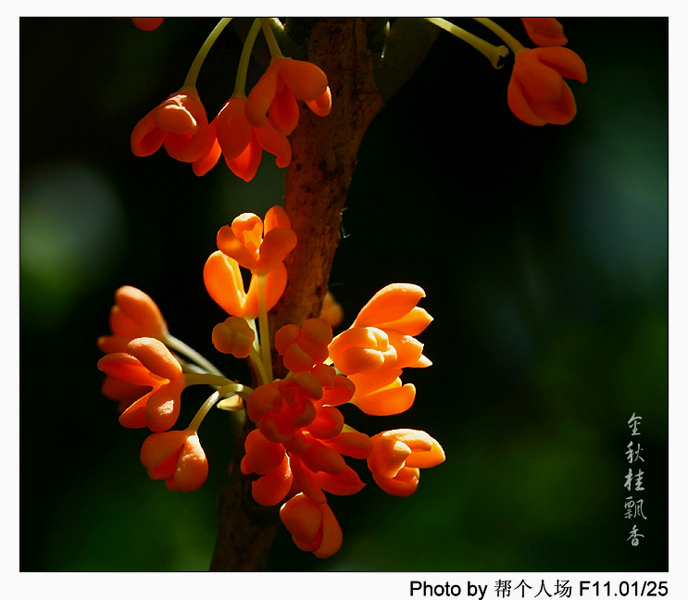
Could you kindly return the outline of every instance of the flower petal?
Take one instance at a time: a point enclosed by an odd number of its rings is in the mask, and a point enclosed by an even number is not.
[[[563,27],[559,21],[555,18],[520,18],[531,41],[538,46],[564,46],[568,41],[563,32]]]
[[[238,316],[253,317],[257,316],[257,303],[255,313],[251,312],[251,307],[247,307],[247,297],[239,264],[232,258],[218,250],[212,253],[207,260],[204,267],[203,276],[206,289],[213,300],[229,314]]]
[[[188,436],[184,442],[177,463],[177,467],[172,478],[167,480],[167,487],[173,491],[193,491],[201,487],[207,478],[208,474],[208,464],[206,456],[199,439],[197,435],[193,434]]]
[[[276,157],[276,165],[280,168],[284,168],[290,164],[292,156],[292,148],[286,136],[275,128],[269,120],[262,127],[254,128],[254,133],[259,144],[263,149]]]
[[[548,122],[536,114],[531,107],[531,105],[525,95],[521,84],[513,72],[507,90],[507,99],[509,108],[516,117],[528,124],[534,126],[543,126]]]
[[[252,483],[252,496],[257,503],[264,506],[273,506],[281,502],[285,497],[291,488],[293,477],[288,456],[285,454],[280,466],[261,477]]]
[[[537,56],[541,63],[554,69],[564,77],[568,79],[574,79],[584,83],[587,81],[587,72],[585,64],[579,55],[569,48],[559,47],[550,47],[546,48],[536,48],[533,51]]]
[[[240,156],[251,142],[251,127],[246,119],[245,110],[246,99],[240,96],[233,96],[224,105],[213,121],[215,125],[217,133],[217,137],[224,156],[227,161],[231,161]]]
[[[133,130],[130,139],[131,149],[133,154],[138,157],[145,157],[154,154],[162,145],[166,135],[166,132],[159,128],[155,122],[151,111],[144,116],[136,125]]]
[[[418,285],[406,283],[394,283],[386,286],[377,292],[358,313],[353,325],[363,327],[369,326],[380,327],[379,323],[384,323],[401,319],[409,313],[425,295],[424,290]]]
[[[342,545],[343,537],[341,528],[331,509],[328,504],[321,505],[322,517],[322,534],[323,532],[322,542],[318,550],[313,553],[317,558],[327,558],[338,552]]]
[[[293,93],[286,85],[282,84],[278,90],[269,108],[269,121],[276,130],[287,136],[291,134],[298,123],[300,113],[297,101]]]
[[[332,104],[332,98],[330,88],[327,87],[326,91],[320,96],[314,100],[305,102],[312,112],[319,116],[323,117],[327,116],[331,112]]]
[[[268,110],[277,92],[278,74],[278,65],[273,61],[250,91],[245,106],[246,117],[249,123],[254,127],[261,127],[265,122]]]
[[[326,91],[328,83],[327,77],[320,67],[310,62],[292,59],[283,57],[275,60],[280,76],[296,98],[305,101],[313,101],[319,99]]]
[[[160,341],[154,338],[144,337],[132,340],[128,345],[128,350],[130,354],[140,360],[140,362],[154,374],[169,380],[177,380],[183,376],[183,372],[180,364],[174,357],[166,346]]]

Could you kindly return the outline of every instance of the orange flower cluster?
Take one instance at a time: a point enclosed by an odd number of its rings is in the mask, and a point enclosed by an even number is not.
[[[289,252],[295,247],[297,240],[288,217],[281,207],[276,206],[267,211],[264,222],[254,214],[246,213],[235,218],[231,225],[222,227],[217,234],[218,249],[207,259],[203,273],[204,281],[209,295],[230,315],[251,318],[257,317],[259,312],[260,278],[265,277],[266,295],[266,310],[270,310],[277,302],[284,291],[287,281],[287,273],[283,262]],[[251,270],[251,281],[246,292],[240,267]]]
[[[209,122],[195,85],[185,85],[153,109],[138,122],[131,135],[131,149],[135,156],[143,157],[151,155],[163,147],[173,159],[191,164],[195,175],[202,176],[214,167],[222,155],[230,171],[245,181],[251,181],[257,172],[264,151],[275,156],[277,166],[283,168],[290,164],[292,153],[288,137],[298,124],[300,110],[298,101],[303,101],[316,115],[325,116],[331,111],[332,100],[326,74],[313,63],[277,55],[247,96],[241,91],[235,92],[225,103],[213,120]]]
[[[529,37],[539,47],[533,48],[521,48],[515,51],[515,61],[507,92],[508,105],[513,113],[521,120],[531,125],[540,126],[549,123],[563,125],[568,123],[575,117],[577,110],[572,91],[563,78],[579,80],[582,84],[588,79],[584,62],[574,51],[563,47],[568,41],[558,20],[553,18],[523,18],[522,21]]]
[[[107,354],[98,361],[98,368],[106,374],[102,390],[106,396],[119,402],[120,422],[126,428],[149,428],[154,433],[145,440],[141,452],[141,460],[152,479],[165,479],[169,489],[189,491],[197,489],[207,478],[207,462],[195,430],[168,431],[176,422],[180,411],[181,393],[188,383],[179,360],[174,356],[165,343],[169,338],[167,326],[158,307],[148,295],[130,286],[124,286],[115,293],[115,303],[110,313],[111,335],[99,337],[98,346]]]
[[[140,457],[151,479],[164,479],[169,490],[195,491],[207,479],[208,463],[196,431],[212,405],[245,411],[255,427],[245,439],[240,471],[250,479],[253,499],[263,506],[280,506],[279,515],[297,547],[324,559],[337,552],[342,543],[342,530],[327,501],[327,494],[350,495],[358,492],[366,485],[346,459],[365,460],[374,481],[387,493],[406,497],[417,489],[421,468],[433,467],[446,459],[440,444],[425,432],[409,429],[386,430],[371,437],[347,425],[341,407],[350,403],[368,415],[394,415],[409,409],[415,398],[415,386],[400,382],[403,369],[428,367],[431,363],[423,354],[423,346],[416,338],[433,319],[418,303],[425,295],[420,286],[396,283],[381,289],[360,311],[350,328],[334,337],[330,320],[339,321],[341,309],[330,296],[322,316],[280,328],[270,340],[266,312],[278,301],[286,286],[285,258],[298,242],[284,209],[273,206],[262,219],[250,213],[240,215],[217,233],[218,250],[207,259],[203,275],[209,295],[230,315],[212,330],[212,343],[220,353],[248,360],[256,377],[252,388],[231,381],[171,336],[160,311],[151,298],[130,285],[117,290],[110,316],[111,334],[99,338],[99,346],[106,354],[97,365],[105,374],[103,393],[119,402],[121,425],[131,428],[149,428],[151,432],[142,445]],[[181,395],[186,386],[203,383],[215,389],[186,429],[172,429],[180,415]],[[273,344],[289,374],[282,379],[273,379],[270,348]],[[246,293],[241,269],[250,271],[250,284]]]
[[[339,407],[349,402],[370,415],[391,415],[401,413],[410,407],[416,397],[413,384],[402,385],[400,376],[404,368],[430,366],[430,361],[422,354],[423,346],[415,338],[432,320],[428,312],[416,305],[425,294],[420,287],[409,284],[394,284],[381,289],[362,309],[351,327],[333,339],[331,327],[324,319],[309,319],[300,327],[288,324],[275,334],[275,346],[290,374],[287,378],[258,386],[246,400],[247,415],[258,426],[247,438],[241,467],[244,474],[257,477],[252,484],[253,497],[259,504],[272,505],[281,503],[280,516],[297,546],[319,557],[330,556],[339,549],[342,539],[340,527],[328,506],[325,493],[347,495],[360,491],[364,485],[355,471],[346,464],[344,457],[365,459],[375,481],[386,493],[409,496],[418,486],[419,468],[435,466],[445,459],[440,444],[425,432],[405,429],[382,432],[372,438],[347,426]]]

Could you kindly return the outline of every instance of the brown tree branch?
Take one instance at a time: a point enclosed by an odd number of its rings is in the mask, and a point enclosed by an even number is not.
[[[270,314],[270,328],[273,333],[287,323],[301,324],[306,319],[318,315],[326,289],[335,251],[340,239],[341,214],[347,195],[361,142],[368,127],[383,105],[374,77],[372,60],[366,36],[366,20],[355,18],[328,18],[315,21],[307,42],[308,59],[322,68],[327,75],[333,98],[333,107],[329,116],[323,118],[313,114],[307,109],[302,110],[299,125],[290,137],[293,155],[287,171],[284,206],[299,240],[296,249],[287,257],[288,284],[283,297]],[[278,519],[276,507],[259,507],[250,496],[250,479],[241,475],[238,462],[234,465],[230,483],[221,498],[218,536],[211,570],[259,570],[265,568]],[[281,365],[275,364],[275,372],[282,377]],[[253,425],[247,421],[244,437]]]
[[[350,18],[318,19],[312,28],[307,44],[309,60],[320,66],[327,75],[333,99],[331,114],[324,118],[315,115],[306,109],[302,111],[299,124],[291,137],[293,157],[287,172],[284,205],[298,239],[298,245],[287,258],[288,284],[283,297],[271,314],[271,330],[275,331],[287,323],[300,324],[308,318],[318,315],[326,289],[333,260],[340,238],[341,213],[345,203],[361,142],[368,127],[383,105],[374,79],[373,64],[366,36],[366,19]]]

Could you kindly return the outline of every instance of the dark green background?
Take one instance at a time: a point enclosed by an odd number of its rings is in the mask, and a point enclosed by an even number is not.
[[[424,304],[436,320],[421,337],[433,367],[404,374],[419,390],[412,410],[393,418],[363,418],[353,409],[346,418],[369,433],[396,427],[424,428],[445,446],[447,462],[423,473],[417,494],[407,499],[387,496],[371,483],[357,496],[330,500],[344,531],[344,547],[335,557],[322,561],[297,550],[281,528],[269,566],[274,570],[647,571],[668,569],[667,74],[668,20],[637,18],[562,19],[570,45],[587,63],[589,82],[572,84],[580,115],[567,127],[530,128],[512,116],[505,102],[511,62],[500,72],[464,43],[442,33],[422,66],[375,120],[363,143],[343,222],[344,237],[335,260],[330,286],[351,318],[370,296],[389,282],[410,281],[425,287]],[[201,273],[218,229],[244,210],[260,214],[281,199],[283,174],[266,153],[257,178],[250,185],[236,179],[222,163],[202,179],[162,153],[140,160],[129,153],[129,133],[138,119],[181,84],[192,59],[215,22],[207,19],[168,19],[157,32],[139,32],[127,19],[20,19],[21,179],[20,568],[25,571],[202,570],[208,567],[214,541],[216,500],[232,447],[225,413],[213,412],[199,431],[212,467],[209,480],[199,492],[174,494],[148,478],[137,457],[145,433],[119,427],[113,403],[101,396],[95,339],[106,332],[113,291],[122,284],[138,285],[157,300],[174,334],[227,367],[213,352],[209,331],[225,316],[204,291]],[[231,93],[240,43],[229,29],[211,52],[198,85],[211,118]],[[631,413],[641,416],[644,481],[644,519],[624,519],[626,457]],[[499,19],[520,40],[527,41],[518,19]],[[634,522],[645,537],[635,549],[626,539]],[[204,396],[193,389],[186,404],[192,414]],[[456,21],[491,40],[481,26],[467,19]]]

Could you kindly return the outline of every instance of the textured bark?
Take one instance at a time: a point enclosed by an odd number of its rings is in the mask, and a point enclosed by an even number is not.
[[[215,548],[210,567],[210,571],[260,571],[266,569],[270,551],[279,520],[277,507],[263,507],[256,504],[251,495],[250,478],[243,475],[239,470],[239,456],[230,468],[230,481],[221,494],[218,516],[219,525]],[[243,439],[254,426],[250,421],[246,420],[243,431],[237,432]]]
[[[299,242],[287,258],[288,284],[283,297],[271,314],[271,330],[275,331],[287,323],[301,324],[306,319],[318,315],[326,290],[334,255],[340,239],[341,217],[362,139],[373,118],[384,105],[373,76],[373,65],[367,41],[365,19],[340,18],[317,20],[307,42],[309,60],[320,66],[327,75],[333,98],[332,112],[325,118],[317,116],[306,109],[302,110],[299,125],[290,137],[294,157],[287,171],[284,204]]]
[[[327,75],[333,98],[333,109],[327,117],[316,116],[303,107],[297,128],[290,137],[293,157],[287,171],[284,204],[299,242],[287,259],[288,284],[283,297],[270,315],[272,333],[287,323],[301,324],[306,319],[318,315],[326,289],[335,251],[340,239],[341,214],[348,192],[357,154],[366,129],[384,104],[375,85],[372,62],[366,36],[366,19],[328,18],[315,21],[307,42],[308,60],[320,66]],[[242,570],[260,570],[265,568],[278,519],[277,507],[261,508],[251,499],[249,478],[242,476],[235,463],[229,486],[222,495],[219,514],[219,532],[210,570],[219,571]],[[282,376],[279,365],[275,364],[275,376]]]

